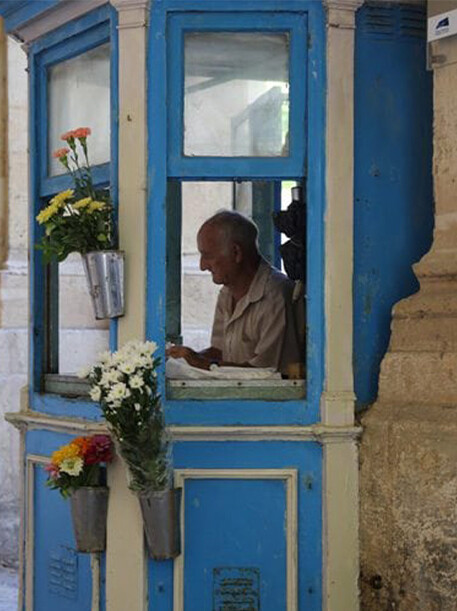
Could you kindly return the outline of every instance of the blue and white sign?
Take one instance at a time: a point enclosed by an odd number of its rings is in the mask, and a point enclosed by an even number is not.
[[[448,37],[457,34],[457,9],[455,9],[446,13],[442,13],[428,18],[428,25],[427,40],[430,42]]]

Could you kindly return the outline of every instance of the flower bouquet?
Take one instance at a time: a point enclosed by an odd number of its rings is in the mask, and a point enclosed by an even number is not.
[[[70,498],[72,516],[77,549],[83,552],[96,552],[105,550],[106,540],[106,524],[108,493],[106,485],[106,464],[112,461],[113,455],[111,438],[106,435],[94,435],[85,437],[77,437],[68,444],[61,447],[53,453],[50,464],[44,468],[49,473],[46,485],[52,489],[57,489],[64,498]]]
[[[120,454],[128,467],[129,477],[129,488],[138,495],[143,513],[146,538],[151,555],[157,559],[174,557],[179,554],[178,512],[180,491],[171,488],[171,444],[162,409],[161,400],[157,386],[157,369],[161,360],[154,355],[158,346],[153,342],[130,341],[114,354],[108,352],[101,355],[100,361],[91,368],[88,377],[92,385],[90,393],[92,400],[99,402],[104,417],[108,423]]]
[[[52,155],[58,159],[70,176],[74,187],[56,194],[36,216],[36,220],[45,230],[37,246],[43,253],[44,262],[55,260],[60,262],[66,259],[71,252],[79,252],[82,256],[91,296],[93,300],[96,318],[105,318],[123,315],[123,254],[117,250],[118,243],[113,214],[113,207],[109,190],[95,187],[90,163],[87,139],[91,133],[90,128],[82,127],[62,134],[61,139],[68,145],[55,151]],[[106,277],[110,284],[105,289]],[[113,286],[118,289],[113,291]]]

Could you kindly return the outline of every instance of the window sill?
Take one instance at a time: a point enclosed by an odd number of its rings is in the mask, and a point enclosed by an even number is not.
[[[206,380],[167,380],[167,399],[175,400],[198,399],[204,400],[237,399],[245,399],[279,401],[301,399],[306,396],[306,389],[305,380]]]
[[[280,401],[303,399],[306,395],[306,387],[305,380],[299,380],[171,380],[167,380],[166,393],[167,399],[174,400],[186,400],[193,399],[208,400],[241,399]],[[71,398],[79,397],[87,399],[89,395],[90,383],[86,380],[71,375],[45,374],[44,392]]]
[[[73,375],[49,374],[44,375],[44,392],[46,393],[57,394],[66,397],[73,398],[80,397],[86,399],[88,398],[91,385],[88,380],[79,378]]]

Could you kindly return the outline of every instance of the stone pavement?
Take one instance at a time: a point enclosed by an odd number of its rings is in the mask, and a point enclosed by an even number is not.
[[[5,567],[0,564],[0,611],[17,611],[18,581],[17,570]]]

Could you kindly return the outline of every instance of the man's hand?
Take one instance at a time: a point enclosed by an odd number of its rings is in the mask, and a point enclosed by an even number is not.
[[[196,352],[190,348],[185,346],[173,346],[166,350],[166,356],[174,358],[184,358],[188,364],[192,366],[197,368],[209,370],[212,361],[204,356]]]

